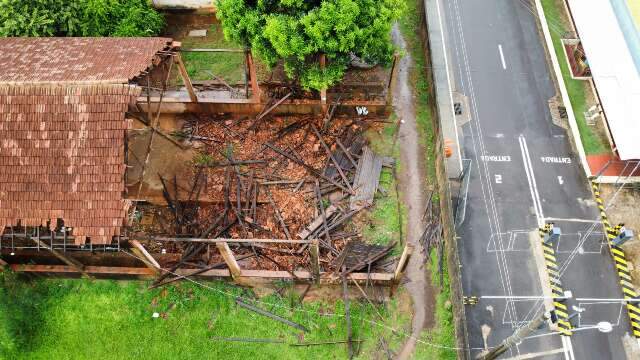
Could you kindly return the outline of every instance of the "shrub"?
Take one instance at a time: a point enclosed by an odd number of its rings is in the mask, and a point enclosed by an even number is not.
[[[152,8],[150,0],[4,0],[0,0],[0,36],[151,36],[156,35],[162,30],[164,23],[163,16]]]
[[[404,7],[404,2],[399,0],[259,0],[254,1],[236,0],[217,0],[217,16],[222,22],[225,37],[251,48],[260,59],[271,67],[283,60],[285,70],[288,76],[299,80],[304,88],[325,89],[341,79],[351,60],[352,53],[369,63],[387,64],[392,60],[393,48],[390,36],[392,23],[399,18]],[[319,54],[325,54],[328,62],[324,70],[319,67]]]

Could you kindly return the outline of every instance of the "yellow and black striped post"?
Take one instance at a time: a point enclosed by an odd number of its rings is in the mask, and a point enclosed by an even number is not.
[[[562,301],[566,300],[560,279],[559,269],[553,246],[554,245],[545,243],[545,236],[551,231],[552,225],[550,224],[545,224],[544,228],[539,228],[539,234],[544,254],[546,270],[548,274],[550,282],[550,287],[552,291],[553,305],[553,311],[557,318],[558,331],[564,336],[571,336],[572,334],[567,306]]]
[[[637,298],[638,294],[633,285],[631,275],[623,248],[614,244],[613,241],[620,233],[624,225],[620,224],[615,227],[611,226],[605,211],[604,201],[601,196],[599,184],[592,182],[592,186],[600,214],[602,222],[606,232],[611,255],[615,263],[615,267],[625,300],[631,300],[626,302],[628,315],[630,320],[632,332],[636,338],[640,338],[640,309],[635,301],[630,301]]]

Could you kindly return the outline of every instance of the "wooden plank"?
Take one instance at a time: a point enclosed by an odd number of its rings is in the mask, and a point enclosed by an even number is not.
[[[276,108],[290,97],[290,96],[294,93],[290,92],[289,93],[280,99],[274,104],[264,111],[259,114],[256,118],[256,122],[260,120],[270,113],[270,112]],[[255,127],[255,122],[251,127],[251,128]]]
[[[265,191],[268,199],[273,210],[274,210],[274,214],[276,218],[280,224],[285,234],[287,240],[291,240],[291,236],[285,222],[277,205],[273,199],[270,189],[267,187],[265,187]]]
[[[354,192],[332,179],[324,175],[314,168],[279,148],[267,142],[263,144],[275,152],[281,155],[303,167],[312,175],[317,178],[320,178],[351,194],[354,194]]]
[[[84,266],[85,272],[92,274],[119,275],[146,275],[151,276],[155,274],[151,269],[144,267],[140,268],[128,267],[89,266]],[[56,273],[82,273],[75,268],[76,267],[65,265],[41,265],[19,264],[11,264],[10,267],[13,271],[20,272]]]
[[[372,150],[366,145],[363,150],[363,153],[359,160],[354,181],[355,195],[350,198],[350,206],[351,210],[364,208],[373,205],[374,197],[379,184],[380,175],[382,168],[382,158],[374,154]]]
[[[345,316],[347,331],[347,339],[346,339],[348,351],[348,358],[352,359],[354,354],[352,340],[352,333],[350,313],[350,305],[348,289],[347,279],[344,273],[346,272],[346,268],[342,267],[342,276],[341,276],[343,291],[343,298],[345,310]]]
[[[241,269],[227,243],[225,241],[221,243],[217,243],[216,245],[221,254],[226,262],[230,272],[233,278],[239,278],[241,275]]]
[[[320,90],[320,99],[322,107],[323,112],[327,113],[327,90],[328,89],[324,88]],[[326,55],[321,53],[319,61],[320,68],[323,73],[326,66]]]
[[[180,54],[178,52],[174,57],[174,61],[178,67],[181,77],[188,91],[191,102],[197,103],[198,99],[194,89],[187,71],[183,62]]]
[[[314,281],[316,284],[320,284],[320,272],[319,249],[319,239],[314,239],[310,247],[310,259],[312,270]]]
[[[46,249],[50,252],[57,258],[62,261],[69,266],[74,268],[84,276],[89,277],[85,270],[85,266],[76,260],[66,256],[58,251],[52,248],[47,244],[42,241],[36,237],[30,237],[37,245]]]
[[[224,238],[216,238],[212,239],[204,238],[181,238],[159,237],[137,237],[143,240],[156,241],[179,242],[209,243],[213,244],[222,243],[275,243],[298,244],[310,244],[313,242],[310,240],[299,240],[277,239],[246,239]]]
[[[220,262],[208,266],[202,269],[187,270],[185,269],[185,273],[169,279],[164,280],[156,284],[153,284],[148,288],[151,289],[166,285],[183,279],[201,274],[219,267],[225,266],[227,262]],[[255,254],[250,254],[238,257],[237,260],[240,260],[255,256]]]
[[[399,281],[401,276],[405,269],[411,254],[412,254],[414,246],[410,244],[406,244],[404,248],[401,256],[395,271],[394,274],[394,281]]]
[[[135,248],[131,249],[139,253],[139,257],[140,256],[147,260],[146,261],[145,264],[150,264],[151,266],[150,267],[156,271],[160,271],[161,267],[157,261],[153,257],[144,247],[139,241],[135,240],[129,240],[129,243]]]
[[[257,75],[252,55],[250,51],[246,51],[246,60],[247,66],[249,70],[249,74],[252,91],[252,99],[251,99],[253,103],[260,103],[261,95],[261,91],[258,84]]]
[[[317,128],[311,123],[311,127],[315,134],[318,139],[336,168],[342,179],[351,192],[353,192],[353,187],[352,189],[351,184],[346,176],[343,171],[339,163],[336,159],[331,150],[326,143]]]
[[[296,235],[301,239],[305,239],[323,224],[323,219],[328,218],[334,214],[337,210],[336,206],[332,204],[325,211],[323,216],[321,215],[317,217],[304,229]]]
[[[91,274],[100,275],[126,275],[152,277],[155,275],[153,271],[146,267],[120,267],[98,266],[85,266],[85,271]],[[55,273],[76,274],[81,273],[73,267],[65,265],[43,265],[21,264],[8,264],[9,268],[13,271],[20,272]],[[394,273],[352,273],[347,275],[347,279],[363,283],[368,281],[378,283],[390,285],[393,279]],[[242,276],[246,278],[256,278],[275,279],[294,280],[291,274],[285,271],[257,270],[242,270]],[[213,278],[227,278],[232,276],[228,269],[212,269],[197,275],[204,278],[208,277]],[[303,280],[312,280],[312,274],[307,271],[294,271],[298,279]],[[174,274],[184,276],[191,276],[192,269],[177,269]],[[333,279],[321,277],[321,284],[331,284],[335,282]]]

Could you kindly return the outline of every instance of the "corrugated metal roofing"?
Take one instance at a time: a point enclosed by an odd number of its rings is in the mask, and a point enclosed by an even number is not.
[[[125,83],[132,78],[138,75],[150,65],[153,57],[158,51],[164,49],[172,40],[168,38],[92,38],[50,37],[48,38],[0,38],[0,49],[3,54],[0,58],[0,83],[72,82],[73,83],[94,82]]]

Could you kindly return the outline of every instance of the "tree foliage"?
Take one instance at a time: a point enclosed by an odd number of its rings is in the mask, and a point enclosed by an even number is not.
[[[282,60],[288,77],[299,79],[304,88],[325,89],[341,79],[351,60],[352,53],[368,63],[388,64],[392,60],[393,50],[390,35],[392,23],[401,16],[405,3],[399,0],[217,0],[217,16],[222,22],[224,33],[226,38],[252,48],[254,53],[271,67]],[[319,54],[325,54],[328,60],[325,68],[321,69],[319,63]]]
[[[156,35],[162,30],[164,23],[163,16],[152,8],[150,0],[4,0],[0,0],[0,36],[151,36]]]

